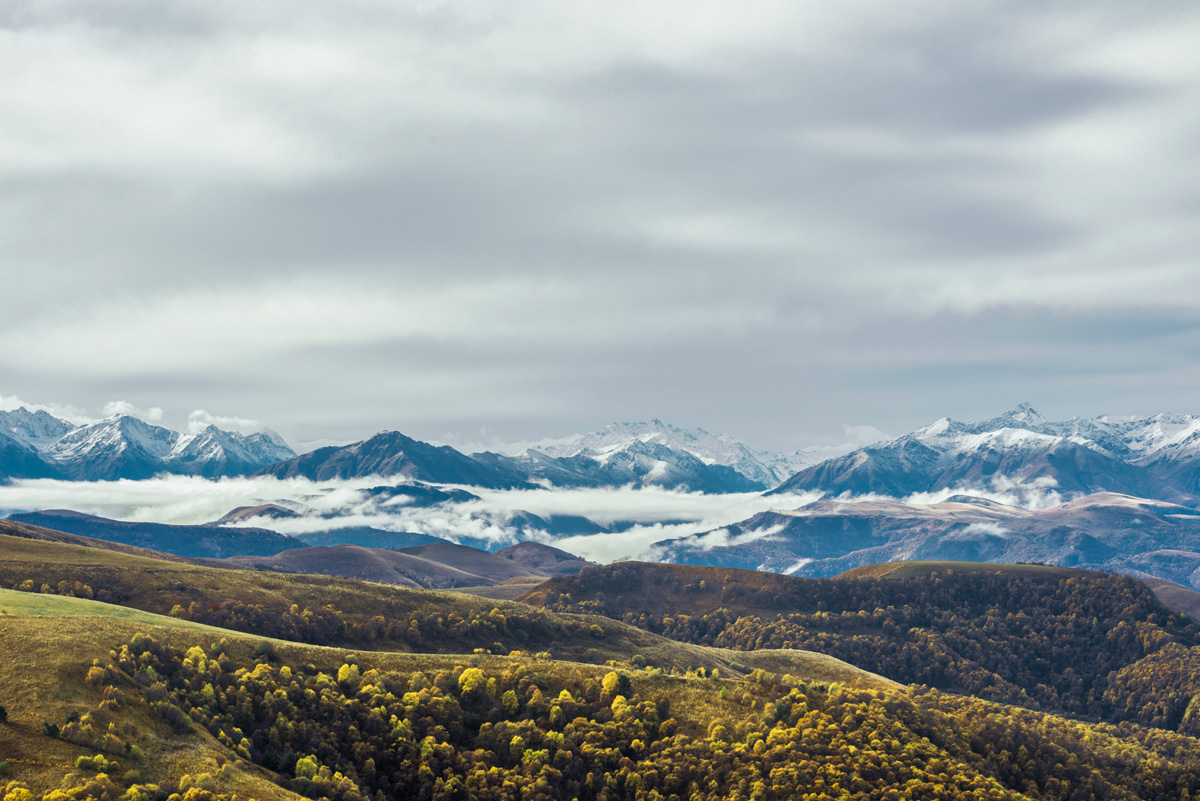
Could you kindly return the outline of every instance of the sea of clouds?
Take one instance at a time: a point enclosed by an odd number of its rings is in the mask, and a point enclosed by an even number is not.
[[[600,563],[631,559],[654,560],[661,552],[654,544],[702,533],[706,535],[689,544],[701,551],[776,535],[776,530],[745,531],[734,542],[725,527],[772,509],[795,510],[820,498],[819,492],[765,496],[757,493],[713,495],[650,487],[642,488],[493,490],[463,487],[479,499],[427,507],[410,505],[405,498],[372,497],[364,491],[374,487],[404,483],[395,479],[369,478],[316,482],[305,479],[235,478],[211,480],[195,477],[165,476],[143,481],[77,482],[50,480],[21,480],[0,486],[0,516],[22,511],[66,509],[120,520],[188,525],[212,523],[237,507],[277,504],[300,514],[292,518],[253,517],[233,525],[262,527],[294,536],[351,527],[369,527],[386,531],[423,533],[458,542],[498,549],[522,540],[542,541]],[[1054,506],[1062,500],[1049,481],[1021,485],[995,480],[987,487],[962,487],[903,498],[908,503],[933,504],[956,494],[967,494],[1033,510]],[[556,537],[529,526],[523,511],[544,518],[566,515],[583,516],[613,531]],[[875,496],[841,497],[848,501],[878,500]]]
[[[33,510],[66,509],[121,520],[188,525],[211,523],[237,507],[277,504],[300,513],[301,517],[278,519],[264,517],[242,520],[236,525],[259,526],[290,535],[362,526],[397,532],[419,532],[455,541],[481,541],[498,548],[525,539],[541,540],[600,563],[650,555],[653,543],[721,528],[771,508],[795,509],[818,498],[817,494],[763,496],[756,493],[709,495],[656,488],[491,490],[464,487],[480,499],[431,507],[408,506],[400,499],[369,498],[363,490],[400,482],[375,478],[313,482],[306,479],[228,478],[214,481],[196,477],[166,476],[143,481],[73,482],[50,480],[21,480],[0,487],[0,515]],[[535,532],[522,524],[521,511],[541,516],[579,515],[620,531],[554,538]]]

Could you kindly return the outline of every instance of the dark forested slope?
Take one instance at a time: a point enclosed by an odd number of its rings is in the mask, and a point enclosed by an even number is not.
[[[1145,585],[1129,577],[1055,568],[941,564],[895,578],[849,577],[830,579],[798,579],[733,570],[625,563],[553,579],[527,595],[524,600],[556,611],[586,611],[605,615],[681,641],[741,650],[797,648],[822,652],[904,683],[919,683],[1021,705],[1114,719],[1124,716],[1110,690],[1110,674],[1125,669],[1173,642],[1186,649],[1200,642],[1200,629],[1194,621],[1162,605]]]

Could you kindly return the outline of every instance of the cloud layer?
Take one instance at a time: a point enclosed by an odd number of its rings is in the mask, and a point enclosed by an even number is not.
[[[838,443],[843,424],[905,431],[938,416],[985,417],[1027,398],[1053,416],[1193,410],[1200,329],[1197,211],[1200,11],[1173,3],[1068,5],[923,2],[889,10],[861,2],[767,3],[748,9],[669,2],[580,6],[528,1],[493,6],[209,0],[170,3],[13,0],[0,13],[0,272],[0,392],[91,409],[121,397],[183,429],[189,409],[260,420],[294,439],[358,439],[386,426],[425,438],[478,439],[485,424],[505,440],[536,439],[649,416],[741,435],[761,449]]]
[[[707,495],[650,488],[642,489],[493,491],[469,488],[480,500],[423,508],[369,496],[361,491],[381,484],[380,478],[315,483],[304,479],[242,478],[214,480],[175,476],[142,481],[82,482],[23,480],[0,486],[0,517],[16,512],[64,508],[115,519],[187,525],[211,523],[237,507],[274,503],[299,512],[301,517],[278,519],[266,517],[241,520],[237,525],[260,526],[291,535],[363,526],[398,532],[417,532],[453,540],[505,546],[527,538],[553,540],[528,529],[517,514],[524,511],[540,516],[581,515],[605,526],[620,522],[620,532],[562,538],[553,541],[572,552],[602,562],[646,556],[654,542],[703,532],[739,521],[770,508],[793,508],[816,499],[816,494],[764,497],[757,494]]]

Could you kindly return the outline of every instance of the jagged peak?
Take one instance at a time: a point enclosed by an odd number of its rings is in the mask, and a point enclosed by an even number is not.
[[[943,417],[913,432],[913,436],[917,439],[930,439],[955,434],[960,426],[948,417]]]
[[[1022,402],[1014,409],[1002,415],[1000,419],[1007,419],[1026,424],[1039,425],[1049,421],[1042,415],[1028,402]]]

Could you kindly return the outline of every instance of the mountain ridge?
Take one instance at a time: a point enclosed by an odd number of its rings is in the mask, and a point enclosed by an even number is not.
[[[117,415],[80,426],[55,417],[42,410],[34,412],[21,408],[0,413],[0,480],[18,478],[59,478],[90,481],[151,478],[160,474],[194,475],[209,478],[243,475],[296,454],[277,434],[268,430],[246,435],[221,429],[211,424],[199,431],[187,434],[153,424],[129,414]]]
[[[1052,492],[1069,498],[1107,491],[1173,502],[1198,503],[1195,493],[1200,487],[1200,417],[1161,414],[1145,418],[1077,418],[1052,423],[1026,403],[986,421],[966,423],[943,418],[909,433],[802,469],[771,491],[777,493],[818,491],[831,495],[881,495],[904,497],[947,490],[1012,492],[1029,497]]]

